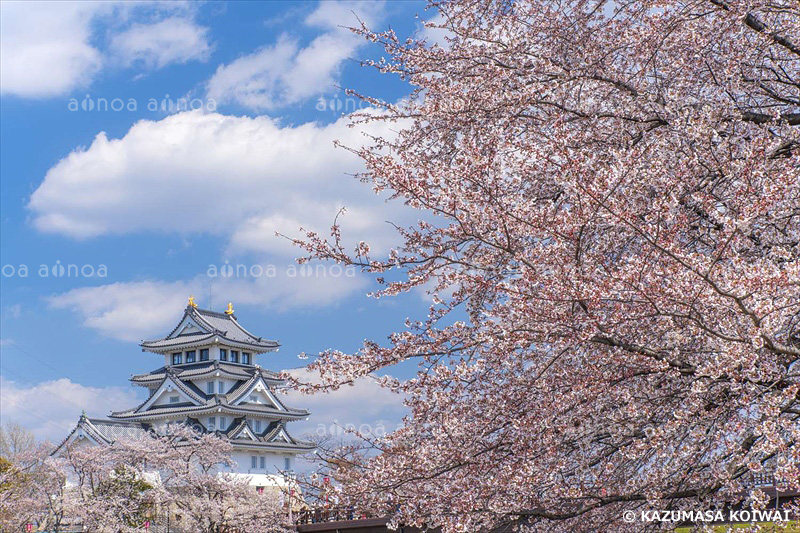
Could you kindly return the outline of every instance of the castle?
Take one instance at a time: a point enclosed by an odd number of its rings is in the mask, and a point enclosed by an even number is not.
[[[171,424],[188,424],[201,432],[213,433],[232,444],[233,474],[247,475],[252,485],[261,486],[285,485],[285,473],[293,471],[295,456],[313,450],[313,444],[292,438],[286,427],[289,422],[308,418],[309,411],[285,406],[272,390],[283,382],[277,374],[263,368],[256,362],[258,358],[279,348],[278,342],[253,335],[238,323],[231,304],[223,313],[199,309],[191,296],[189,303],[177,325],[166,337],[140,343],[142,350],[163,356],[163,366],[144,374],[133,375],[130,380],[133,385],[148,388],[149,396],[143,403],[130,409],[111,413],[109,418],[89,418],[82,414],[77,425],[55,451],[56,456],[74,442],[86,442],[97,445],[110,445],[119,438],[154,431],[158,433],[166,432]]]

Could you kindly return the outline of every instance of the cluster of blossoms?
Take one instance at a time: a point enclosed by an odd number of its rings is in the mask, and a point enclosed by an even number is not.
[[[392,121],[400,131],[355,151],[366,163],[363,179],[420,212],[427,221],[400,231],[404,243],[385,258],[371,257],[367,244],[347,251],[335,226],[330,239],[311,233],[299,244],[311,257],[355,265],[387,278],[377,295],[386,297],[424,286],[434,294],[430,314],[389,337],[389,343],[368,342],[355,354],[324,352],[313,365],[322,379],[306,391],[333,388],[406,361],[419,361],[418,376],[406,380],[384,379],[381,384],[406,394],[410,413],[403,427],[385,437],[368,439],[373,452],[332,458],[344,497],[381,509],[394,509],[397,523],[443,525],[446,531],[475,531],[508,523],[535,531],[639,531],[645,526],[620,521],[626,510],[719,508],[743,500],[760,507],[767,501],[747,483],[755,472],[769,471],[780,490],[800,490],[800,5],[794,0],[642,0],[628,3],[599,0],[454,0],[435,4],[441,43],[399,39],[393,32],[357,31],[386,48],[387,58],[369,64],[409,82],[416,91],[399,105],[366,98],[384,111],[361,115],[364,121]]]
[[[45,444],[25,450],[0,463],[0,529],[4,531],[24,531],[27,524],[35,525],[36,530],[73,531],[79,526],[84,531],[116,533],[141,532],[147,523],[165,523],[171,519],[174,530],[195,532],[244,531],[275,532],[290,530],[280,494],[273,492],[258,493],[245,479],[225,473],[225,467],[231,465],[231,445],[211,434],[199,435],[188,427],[177,427],[168,436],[148,435],[120,439],[110,446],[100,446],[79,442],[66,449],[60,457],[51,457],[52,446]]]

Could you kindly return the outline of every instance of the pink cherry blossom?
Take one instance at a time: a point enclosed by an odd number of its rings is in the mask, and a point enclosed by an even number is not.
[[[108,446],[76,442],[57,457],[49,456],[53,446],[43,445],[16,458],[0,474],[0,524],[4,531],[21,531],[28,522],[43,530],[60,531],[69,526],[81,526],[85,531],[114,533],[141,532],[145,522],[165,524],[169,513],[172,523],[186,531],[216,533],[223,531],[279,532],[287,530],[288,518],[281,492],[265,491],[261,494],[243,478],[225,472],[225,467],[231,464],[229,443],[211,434],[197,435],[191,428],[178,426],[168,436],[150,435],[121,439]]]
[[[367,341],[357,353],[324,352],[312,365],[321,382],[295,385],[307,392],[330,389],[399,364],[419,366],[412,379],[385,379],[381,384],[405,394],[410,412],[402,428],[383,438],[368,438],[372,453],[331,457],[344,499],[379,511],[392,510],[395,523],[441,525],[451,533],[515,523],[534,531],[640,531],[644,525],[623,523],[623,510],[712,508],[747,498],[752,471],[770,471],[785,489],[800,489],[800,5],[794,0],[642,0],[630,3],[593,0],[458,0],[434,3],[447,42],[429,43],[363,28],[355,30],[385,48],[387,57],[367,64],[413,85],[413,95],[397,104],[362,96],[383,110],[355,120],[392,122],[397,134],[353,150],[367,166],[360,178],[420,212],[420,224],[399,229],[403,244],[385,257],[373,257],[366,242],[346,250],[337,224],[328,238],[311,232],[299,244],[311,259],[334,260],[381,276],[376,296],[385,297],[427,288],[434,297],[428,316],[410,320],[385,342]]]

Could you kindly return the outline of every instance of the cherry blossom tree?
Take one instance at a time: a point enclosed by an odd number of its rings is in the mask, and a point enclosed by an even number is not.
[[[14,448],[12,453],[5,457],[0,458],[0,531],[22,531],[27,523],[41,523],[47,515],[51,517],[48,523],[58,522],[59,516],[50,514],[49,501],[43,497],[44,493],[59,494],[63,481],[63,476],[55,477],[53,470],[47,467],[46,462],[51,446],[46,443],[41,444],[29,443],[30,446]]]
[[[215,533],[231,531],[250,531],[267,532],[286,531],[288,519],[284,511],[280,493],[273,491],[258,492],[246,479],[225,471],[234,464],[230,457],[232,449],[230,443],[210,434],[196,434],[191,428],[179,426],[167,436],[160,439],[157,454],[153,458],[153,447],[147,444],[140,449],[141,457],[147,459],[151,467],[156,465],[166,497],[166,506],[181,517],[180,526],[188,531]]]
[[[377,258],[365,242],[350,251],[335,224],[329,238],[312,233],[297,243],[309,253],[301,261],[321,259],[359,266],[379,277],[378,298],[427,289],[433,301],[428,316],[411,320],[384,343],[369,341],[355,354],[326,351],[311,365],[323,383],[296,385],[308,392],[332,389],[411,360],[420,366],[413,379],[382,378],[382,385],[407,395],[410,412],[402,428],[382,439],[364,437],[374,452],[333,458],[345,496],[375,509],[393,509],[396,523],[442,525],[446,531],[474,531],[505,524],[543,531],[639,531],[653,524],[622,522],[623,510],[708,508],[745,500],[748,505],[765,505],[763,493],[750,491],[748,479],[767,469],[782,489],[800,489],[800,33],[800,5],[794,0],[457,0],[433,4],[441,42],[431,43],[362,28],[355,30],[385,48],[387,57],[367,64],[409,82],[414,92],[400,104],[359,95],[383,111],[359,115],[355,122],[394,122],[397,136],[373,138],[369,146],[349,148],[364,160],[363,181],[420,211],[420,223],[399,230],[403,245]]]
[[[1,475],[9,481],[0,485],[0,525],[4,531],[23,531],[25,524],[31,524],[38,528],[56,532],[75,527],[82,527],[92,531],[116,533],[138,531],[155,508],[154,503],[159,492],[143,479],[140,465],[125,464],[127,446],[123,443],[113,447],[80,444],[68,447],[60,457],[51,457],[53,447],[48,443],[44,443],[24,453],[17,454],[13,461],[8,461]]]
[[[140,444],[155,451],[160,443],[158,439],[147,436],[140,439],[127,439],[116,442],[113,446],[100,446],[87,443],[80,443],[66,448],[59,458],[49,458],[47,464],[64,478],[66,482],[56,498],[49,498],[60,503],[61,513],[72,523],[80,523],[86,530],[111,533],[140,531],[146,520],[151,518],[157,506],[164,498],[158,487],[147,478],[147,464],[135,452]]]
[[[19,454],[27,453],[36,446],[34,434],[26,428],[16,423],[7,423],[0,427],[0,456],[11,460]]]
[[[167,515],[179,519],[177,526],[186,531],[216,533],[236,531],[284,532],[288,521],[279,493],[258,494],[247,480],[224,472],[231,465],[230,444],[211,434],[198,434],[191,427],[179,425],[166,434],[148,434],[120,439],[107,447],[77,440],[56,457],[51,457],[52,446],[41,446],[27,456],[20,455],[15,462],[0,464],[0,529],[11,531],[21,530],[27,522],[54,532],[77,526],[100,533],[126,533],[141,532],[145,522],[165,521]]]

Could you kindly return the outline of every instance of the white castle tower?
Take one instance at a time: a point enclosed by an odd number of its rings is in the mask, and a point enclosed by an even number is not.
[[[278,472],[293,471],[295,456],[313,450],[314,444],[294,439],[288,432],[286,426],[290,421],[308,418],[308,411],[285,406],[273,392],[272,388],[284,382],[276,374],[260,367],[257,363],[258,356],[278,349],[280,343],[253,335],[239,324],[230,303],[224,313],[198,309],[192,296],[177,326],[164,338],[140,343],[143,350],[164,357],[164,365],[152,372],[131,376],[132,384],[148,388],[148,399],[138,406],[124,411],[112,413],[108,419],[92,419],[82,415],[77,426],[53,453],[58,454],[64,446],[83,439],[95,444],[111,444],[119,437],[154,430],[161,433],[171,424],[189,424],[201,431],[213,433],[230,442],[233,448],[232,458],[237,465],[232,471],[251,477],[251,484],[258,486],[283,485],[285,481]]]

